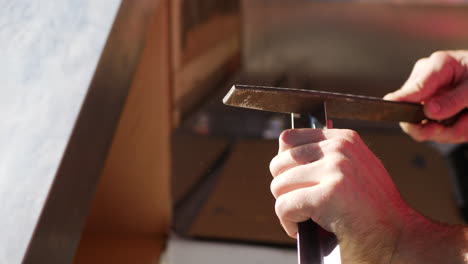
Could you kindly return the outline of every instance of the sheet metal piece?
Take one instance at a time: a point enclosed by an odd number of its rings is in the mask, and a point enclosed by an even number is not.
[[[389,101],[378,98],[347,94],[343,94],[311,90],[243,85],[234,85],[226,95],[223,100],[224,104],[232,106],[254,109],[258,110],[285,113],[314,114],[324,101],[327,106],[327,112],[328,118],[335,119],[354,119],[374,121],[409,122],[414,123],[418,123],[427,118],[424,114],[422,105],[414,103],[399,102]]]

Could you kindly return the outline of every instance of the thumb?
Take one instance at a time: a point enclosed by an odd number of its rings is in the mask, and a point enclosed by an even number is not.
[[[459,82],[463,79],[466,68],[456,57],[457,53],[451,52],[437,52],[432,54],[429,58],[419,60],[415,65],[409,78],[402,87],[398,90],[385,96],[384,99],[391,100],[414,102],[422,102],[433,96],[440,90]]]
[[[452,90],[448,90],[444,91],[433,97],[427,101],[424,107],[425,114],[431,119],[440,120],[447,119],[455,115],[462,110],[468,106],[468,81],[464,81]]]

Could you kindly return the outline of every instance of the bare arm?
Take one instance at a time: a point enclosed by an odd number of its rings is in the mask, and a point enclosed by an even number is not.
[[[386,170],[354,131],[333,129],[323,130],[302,129],[285,131],[280,138],[279,154],[271,161],[270,169],[274,179],[271,185],[271,190],[276,199],[276,212],[285,230],[290,236],[296,237],[297,224],[310,218],[327,230],[334,233],[340,241],[343,263],[468,263],[468,228],[463,226],[444,225],[426,218],[408,206],[402,199]],[[399,90],[387,95],[384,99],[423,103],[426,115],[433,120],[443,120],[451,117],[468,107],[468,51],[435,52],[428,58],[422,59],[416,64],[407,82]],[[433,121],[416,124],[401,123],[403,130],[418,141],[433,140],[441,142],[459,143],[468,141],[468,114],[459,118],[455,124],[448,127]]]
[[[387,171],[354,131],[333,129],[326,130],[300,129],[284,131],[280,138],[279,154],[271,161],[270,169],[274,178],[271,184],[271,190],[276,199],[276,212],[285,230],[290,236],[295,237],[297,232],[297,224],[310,218],[327,230],[334,233],[338,238],[342,252],[343,263],[467,263],[468,245],[467,229],[460,226],[447,226],[436,223],[426,218],[409,207],[402,199]]]

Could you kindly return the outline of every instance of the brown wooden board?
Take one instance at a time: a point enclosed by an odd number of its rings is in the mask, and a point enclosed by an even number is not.
[[[214,190],[194,221],[189,234],[196,237],[202,237],[282,244],[293,244],[294,240],[288,237],[281,227],[274,213],[274,199],[268,190],[271,179],[268,168],[269,161],[277,152],[276,141],[250,140],[242,140],[234,146],[232,153],[222,171]]]
[[[169,57],[169,23],[168,0],[157,1],[156,9],[151,13],[150,26],[140,61],[133,79],[127,100],[96,192],[82,237],[74,259],[74,264],[113,263],[135,263],[142,264],[157,263],[166,243],[171,215],[170,183],[170,122]]]
[[[210,170],[215,164],[222,154],[227,149],[228,143],[226,139],[211,137],[189,133],[180,132],[172,134],[172,197],[174,205],[176,205],[189,195],[190,191],[202,180],[204,176],[210,173]]]
[[[156,8],[148,14],[150,22],[141,57],[132,81],[131,86],[108,157],[105,164],[87,222],[85,232],[92,233],[106,233],[116,235],[138,235],[143,236],[156,235],[163,236],[167,234],[170,217],[170,120],[169,53],[168,1],[158,1]]]

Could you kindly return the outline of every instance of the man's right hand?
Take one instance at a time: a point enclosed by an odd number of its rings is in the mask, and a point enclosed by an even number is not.
[[[433,120],[443,120],[451,118],[464,109],[468,107],[468,51],[440,51],[432,54],[430,57],[421,59],[416,63],[409,78],[403,86],[398,90],[385,96],[384,99],[390,100],[423,103],[426,116]],[[457,119],[456,123],[449,126],[445,126],[440,123],[432,121],[421,124],[417,124],[401,123],[402,129],[416,140],[421,141],[432,140],[447,143],[460,143],[468,141],[468,114],[464,114]]]

